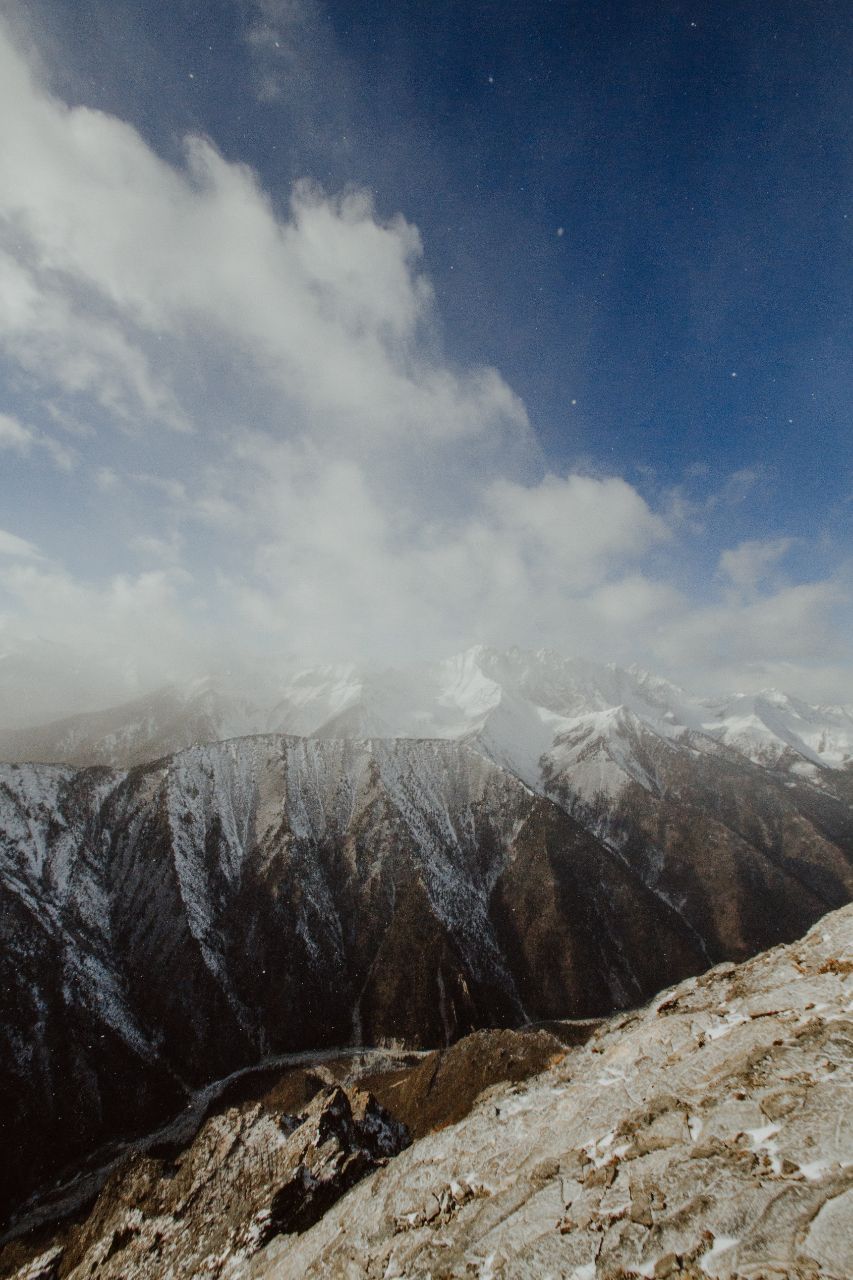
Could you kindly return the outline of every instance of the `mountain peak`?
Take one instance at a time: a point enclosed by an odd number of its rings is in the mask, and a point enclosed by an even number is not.
[[[478,643],[443,660],[372,671],[350,662],[300,668],[290,675],[255,683],[253,694],[241,693],[238,678],[208,673],[179,688],[172,686],[119,707],[31,729],[0,733],[0,758],[123,765],[140,763],[188,745],[266,732],[328,737],[432,738],[477,740],[529,785],[539,785],[540,761],[556,743],[586,736],[592,717],[619,710],[644,732],[671,741],[687,733],[713,738],[760,764],[814,770],[844,766],[853,759],[853,717],[847,709],[813,707],[774,688],[707,699],[696,698],[637,664],[623,667],[563,656],[551,649],[496,648]]]

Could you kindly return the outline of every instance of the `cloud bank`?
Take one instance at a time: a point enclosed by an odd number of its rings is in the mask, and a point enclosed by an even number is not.
[[[0,26],[0,346],[8,404],[0,401],[0,463],[35,494],[30,525],[0,530],[0,715],[14,724],[113,700],[208,668],[356,658],[386,663],[451,651],[472,643],[542,645],[622,662],[640,661],[695,686],[782,684],[812,697],[849,698],[849,649],[835,617],[850,604],[842,578],[803,583],[785,575],[792,540],[780,532],[725,549],[698,589],[685,580],[687,544],[703,526],[672,499],[653,504],[624,478],[594,472],[554,473],[543,456],[523,403],[495,368],[461,368],[445,350],[419,232],[403,216],[383,217],[363,190],[331,194],[306,181],[287,194],[266,192],[250,168],[225,160],[208,139],[187,137],[182,165],[168,164],[123,120],[51,97]],[[267,46],[273,37],[269,14],[250,38]],[[54,496],[63,474],[76,488],[57,508]],[[81,548],[108,546],[96,563]],[[69,521],[88,537],[69,537]]]

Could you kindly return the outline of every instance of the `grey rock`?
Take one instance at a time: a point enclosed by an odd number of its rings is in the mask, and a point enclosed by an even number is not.
[[[504,1094],[498,1122],[492,1097],[454,1127],[424,1138],[352,1192],[303,1237],[273,1242],[237,1274],[255,1280],[290,1280],[299,1277],[571,1277],[689,1276],[728,1280],[748,1276],[844,1279],[853,1273],[853,1116],[848,1102],[853,1080],[853,980],[842,962],[853,955],[853,906],[828,916],[798,944],[776,948],[738,967],[684,982],[667,996],[672,1011],[660,1018],[655,1003],[627,1025],[612,1024],[535,1080]],[[404,1231],[397,1226],[426,1175],[434,1188],[463,1179],[482,1190],[453,1213],[410,1218]],[[631,1146],[636,1131],[664,1124],[670,1141],[645,1151]],[[578,1170],[580,1150],[589,1158],[583,1185],[565,1177],[543,1182],[544,1169]],[[758,1019],[748,1015],[758,1001],[776,1011]]]

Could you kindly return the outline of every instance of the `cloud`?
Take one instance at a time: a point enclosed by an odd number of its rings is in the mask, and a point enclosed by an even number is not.
[[[264,103],[278,103],[297,96],[305,107],[319,95],[318,79],[325,72],[325,93],[327,100],[333,84],[339,91],[344,74],[344,64],[339,50],[326,29],[319,6],[312,0],[243,0],[242,7],[245,17],[243,39],[254,61],[254,87],[257,98]]]
[[[288,221],[280,221],[250,169],[226,162],[206,139],[187,138],[183,171],[167,166],[124,122],[84,107],[69,109],[36,88],[8,40],[0,39],[0,219],[27,261],[0,257],[0,339],[15,358],[72,393],[92,392],[111,413],[186,425],[174,391],[152,372],[146,351],[154,340],[225,340],[234,366],[250,365],[284,393],[296,418],[322,420],[326,432],[373,440],[392,434],[422,439],[527,429],[525,409],[494,370],[456,371],[431,356],[423,336],[433,319],[431,287],[417,269],[422,250],[419,234],[400,216],[382,221],[363,191],[328,197],[313,184],[301,183],[293,193]]]
[[[17,453],[22,456],[28,456],[36,449],[44,449],[56,467],[62,471],[71,471],[76,464],[77,456],[73,449],[49,435],[24,425],[13,415],[0,413],[0,451],[6,449]]]
[[[38,560],[42,558],[38,548],[31,542],[13,533],[0,529],[0,556],[11,558],[29,560]]]
[[[494,367],[463,367],[446,355],[420,233],[404,216],[383,214],[363,190],[330,193],[303,181],[280,206],[248,167],[226,160],[204,137],[186,138],[181,164],[168,164],[127,123],[100,111],[65,105],[42,87],[0,27],[0,350],[34,406],[26,421],[0,416],[0,446],[19,454],[39,448],[86,478],[87,492],[57,505],[86,530],[81,554],[45,500],[38,548],[12,532],[0,534],[2,592],[0,708],[8,720],[37,713],[15,693],[13,656],[45,655],[37,693],[46,715],[123,696],[244,657],[272,671],[292,658],[392,661],[445,652],[476,642],[542,644],[622,662],[639,660],[693,684],[785,669],[805,687],[817,662],[836,684],[845,662],[837,615],[850,598],[840,578],[802,585],[773,578],[791,542],[784,538],[738,543],[719,556],[718,577],[689,592],[681,569],[694,529],[742,501],[759,476],[755,469],[740,470],[703,504],[673,492],[656,502],[620,477],[558,470],[546,465],[522,401]],[[249,40],[284,80],[296,74],[316,9],[272,2],[250,6]],[[38,408],[75,427],[75,450],[27,424]]]
[[[34,441],[33,432],[22,424],[18,419],[11,415],[0,413],[0,449],[11,449],[21,453],[27,453]]]
[[[214,660],[203,609],[195,612],[189,575],[176,568],[117,575],[102,585],[84,583],[58,566],[38,561],[37,551],[26,543],[18,558],[6,566],[0,560],[0,592],[12,605],[0,617],[0,702],[5,725],[28,723],[109,704],[146,692],[171,680],[185,680]],[[10,535],[0,534],[0,554]],[[22,540],[11,538],[11,555]]]
[[[783,538],[744,541],[733,548],[724,550],[720,557],[719,572],[730,581],[737,590],[746,594],[753,594],[757,588],[767,577],[772,568],[786,555],[793,545],[793,539],[788,537]]]
[[[181,560],[183,549],[182,539],[177,533],[173,533],[168,537],[164,537],[153,534],[139,534],[132,537],[130,541],[131,547],[143,560],[161,562],[167,564],[176,564]]]
[[[169,390],[156,385],[144,354],[122,333],[117,320],[107,321],[87,312],[71,291],[50,284],[48,271],[40,277],[0,249],[0,348],[22,367],[72,397],[92,395],[107,412],[123,422],[132,422],[138,415],[161,420],[181,430],[187,423]]]
[[[685,472],[685,483],[662,490],[661,501],[667,521],[675,527],[680,527],[697,535],[704,533],[710,520],[742,505],[760,483],[767,478],[767,469],[759,466],[735,470],[723,478],[719,486],[699,497],[695,492],[695,482],[708,480],[711,468],[705,463],[697,462],[690,465]],[[637,469],[642,473],[645,469],[641,467]],[[654,480],[653,474],[646,479]]]

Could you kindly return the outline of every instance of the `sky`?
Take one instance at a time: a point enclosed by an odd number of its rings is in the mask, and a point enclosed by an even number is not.
[[[702,693],[780,687],[814,701],[853,703],[853,433],[851,429],[851,12],[844,2],[615,3],[286,0],[3,0],[0,4],[0,719],[16,725],[118,701],[176,679],[350,660],[383,665],[448,654],[477,643],[543,648],[648,668]]]

